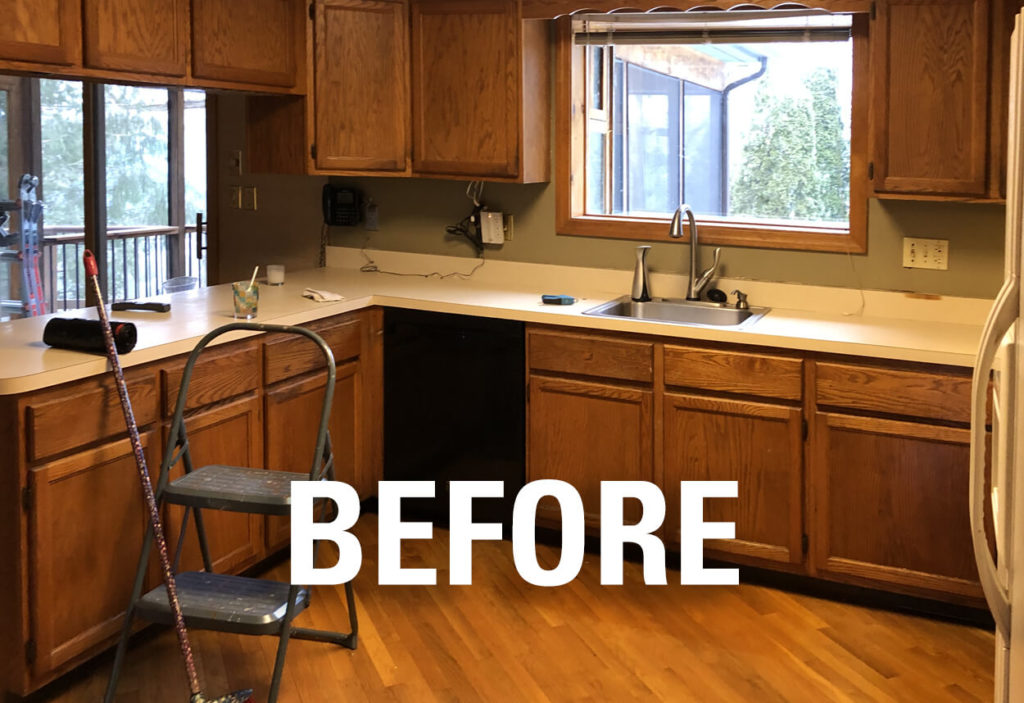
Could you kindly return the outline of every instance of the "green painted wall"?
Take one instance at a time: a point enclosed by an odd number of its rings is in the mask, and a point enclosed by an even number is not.
[[[866,255],[827,254],[733,247],[722,248],[723,276],[763,280],[974,297],[994,297],[1002,277],[1004,207],[997,205],[872,200],[869,209],[868,251]],[[254,265],[281,262],[293,267],[315,266],[321,233],[320,199],[324,178],[229,173],[230,151],[244,148],[244,103],[238,97],[222,98],[219,132],[222,216],[220,281],[247,276]],[[357,186],[378,204],[380,230],[373,233],[357,228],[330,228],[331,244],[426,253],[473,257],[470,244],[447,236],[444,228],[464,218],[472,206],[465,196],[466,182],[391,178],[336,179],[331,182]],[[634,242],[557,235],[554,230],[554,185],[486,184],[482,200],[489,206],[515,215],[514,240],[499,248],[487,249],[488,258],[589,267],[632,269]],[[901,267],[902,238],[907,236],[949,239],[949,271],[908,270]],[[687,245],[656,242],[648,260],[654,270],[684,273],[688,260]],[[251,213],[226,208],[230,185],[257,185],[260,209]],[[712,253],[706,247],[701,260],[709,265]]]

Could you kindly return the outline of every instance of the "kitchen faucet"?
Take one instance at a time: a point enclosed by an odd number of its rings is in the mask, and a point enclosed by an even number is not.
[[[689,281],[686,300],[695,301],[700,299],[700,295],[704,288],[716,273],[719,263],[721,249],[716,247],[712,266],[698,275],[698,246],[699,242],[695,216],[692,208],[686,204],[681,204],[675,212],[670,224],[669,236],[673,238],[682,238],[681,219],[683,212],[687,216],[690,235],[690,258]]]

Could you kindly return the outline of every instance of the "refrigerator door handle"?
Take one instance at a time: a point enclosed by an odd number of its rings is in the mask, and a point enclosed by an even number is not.
[[[969,500],[971,528],[975,557],[983,590],[997,627],[1009,641],[1010,631],[1010,596],[998,578],[996,565],[989,549],[984,526],[984,509],[987,497],[985,490],[985,425],[989,375],[998,349],[1004,336],[1019,316],[1019,284],[1016,276],[1010,276],[1004,282],[985,325],[973,374],[971,418],[971,448]]]

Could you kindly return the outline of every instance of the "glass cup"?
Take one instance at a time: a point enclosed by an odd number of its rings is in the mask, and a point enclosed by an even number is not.
[[[285,281],[285,265],[275,265],[271,264],[266,266],[267,276],[267,281],[268,285],[275,286],[283,285]]]
[[[232,287],[234,310],[234,318],[249,319],[253,318],[257,315],[259,295],[259,287],[257,283],[250,285],[248,281],[232,282]]]

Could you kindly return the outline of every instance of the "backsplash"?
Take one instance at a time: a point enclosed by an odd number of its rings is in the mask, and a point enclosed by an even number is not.
[[[1002,278],[1004,206],[985,204],[870,200],[868,254],[854,255],[730,247],[723,247],[721,274],[733,278],[967,297],[994,297]],[[325,177],[230,174],[230,151],[244,148],[243,102],[234,97],[221,99],[218,137],[222,214],[219,282],[247,275],[255,264],[284,263],[290,267],[315,267],[321,234],[320,196]],[[446,236],[445,227],[464,218],[471,209],[464,181],[386,178],[337,178],[331,182],[356,186],[378,204],[380,231],[368,232],[361,227],[331,227],[330,244],[358,248],[366,242],[374,249],[473,257],[475,252],[466,241]],[[488,247],[485,256],[492,259],[600,268],[632,269],[636,242],[557,235],[554,230],[555,185],[488,184],[481,199],[490,207],[515,216],[514,239],[499,248]],[[949,239],[949,267],[948,271],[910,270],[900,266],[903,236]],[[683,273],[688,270],[687,245],[656,242],[648,258],[652,270],[661,273]],[[226,208],[226,194],[230,185],[255,185],[259,190],[259,210],[253,213]],[[702,247],[701,262],[711,263],[711,247]]]

